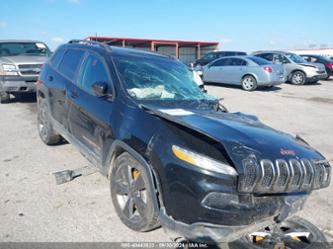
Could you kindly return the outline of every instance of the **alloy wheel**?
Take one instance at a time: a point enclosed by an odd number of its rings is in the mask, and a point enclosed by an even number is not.
[[[318,242],[321,242],[322,248],[326,248],[325,245],[325,241],[322,241],[321,234],[318,234],[318,228],[315,227],[310,223],[302,219],[298,221],[296,219],[292,219],[283,222],[280,224],[275,224],[274,226],[266,227],[264,230],[252,233],[246,236],[246,240],[251,244],[251,248],[274,248],[285,249],[290,248],[294,249],[313,248],[314,244],[318,245]]]
[[[125,165],[120,167],[116,173],[117,175],[116,177],[117,179],[114,186],[115,187],[116,199],[118,203],[121,210],[126,218],[134,222],[139,222],[145,217],[145,213],[147,204],[147,192],[146,185],[142,176],[139,170],[129,165]]]
[[[298,72],[297,72],[293,74],[292,78],[292,82],[295,84],[302,84],[304,81],[304,75],[302,73]]]

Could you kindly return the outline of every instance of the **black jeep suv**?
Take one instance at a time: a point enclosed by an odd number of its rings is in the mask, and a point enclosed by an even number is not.
[[[117,213],[124,224],[137,231],[149,231],[160,225],[172,232],[197,241],[232,241],[242,236],[261,229],[275,223],[283,222],[288,216],[301,209],[312,190],[327,187],[330,181],[330,165],[321,154],[312,148],[301,137],[293,137],[264,125],[256,117],[239,113],[228,113],[218,100],[203,93],[194,81],[192,72],[183,64],[167,56],[136,50],[108,46],[97,42],[76,40],[60,46],[42,69],[37,88],[38,110],[38,128],[40,136],[44,143],[49,145],[58,143],[62,137],[74,145],[104,175],[110,179],[112,201]],[[318,239],[319,233],[306,222],[288,221],[295,226],[310,230],[312,239]],[[265,241],[259,233],[254,241]]]

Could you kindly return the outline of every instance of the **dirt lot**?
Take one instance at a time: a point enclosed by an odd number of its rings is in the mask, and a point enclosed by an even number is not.
[[[108,180],[98,174],[79,178],[72,182],[57,186],[52,175],[53,172],[81,167],[89,163],[69,144],[50,147],[45,146],[39,139],[36,129],[35,103],[29,99],[0,106],[0,241],[67,241],[168,241],[168,236],[160,229],[147,233],[136,233],[126,228],[117,217],[113,208],[110,197]],[[207,86],[209,93],[225,98],[224,102],[231,112],[239,111],[256,115],[264,122],[278,129],[294,134],[299,134],[328,158],[333,158],[333,81],[324,81],[316,85],[294,86],[286,84],[267,90],[261,90],[254,92],[246,92],[233,87]],[[333,241],[333,184],[329,188],[314,192],[307,202],[307,206],[300,214],[324,230],[329,240]]]

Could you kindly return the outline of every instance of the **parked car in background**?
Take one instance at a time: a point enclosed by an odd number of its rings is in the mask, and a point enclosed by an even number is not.
[[[286,80],[286,74],[284,69],[282,65],[274,64],[268,61],[258,57],[252,56],[233,56],[231,57],[224,57],[216,60],[203,67],[203,78],[204,82],[209,82],[233,84],[242,86],[243,89],[247,91],[251,91],[255,90],[258,86],[266,86],[270,87],[274,85],[278,85],[284,83]]]
[[[327,75],[327,79],[331,76],[333,75],[333,60],[330,59],[326,57],[318,55],[308,55],[304,54],[300,55],[300,56],[308,62],[313,63],[319,63],[324,65]]]
[[[10,100],[10,94],[17,96],[23,93],[34,92],[36,91],[36,83],[43,64],[51,54],[50,50],[45,43],[39,41],[17,40],[0,40],[0,103],[9,102]]]
[[[198,69],[203,66],[219,58],[227,56],[234,56],[239,55],[239,56],[243,55],[247,55],[246,52],[236,51],[214,51],[216,52],[211,52],[206,54],[201,58],[197,60],[193,63],[194,68]]]
[[[288,52],[280,51],[261,51],[257,52],[254,52],[253,55],[260,57],[269,61],[275,64],[282,64],[287,73],[287,80],[293,84],[298,85],[302,85],[310,82],[315,83],[321,79],[325,79],[327,76],[325,69],[325,67],[321,64],[310,63],[306,61],[300,56],[296,54]]]

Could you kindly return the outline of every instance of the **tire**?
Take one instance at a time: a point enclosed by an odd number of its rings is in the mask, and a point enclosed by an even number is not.
[[[126,151],[116,158],[112,170],[110,184],[112,202],[119,218],[126,226],[133,230],[143,232],[149,231],[159,226],[159,221],[155,206],[154,205],[152,197],[154,193],[151,193],[150,182],[145,168],[128,153]]]
[[[296,248],[309,249],[326,249],[330,248],[324,235],[318,228],[308,221],[296,216],[282,222],[275,231],[271,233],[273,239],[268,238],[255,242],[247,234],[238,240],[229,244],[229,248],[232,249],[247,248],[251,249],[272,248],[288,248],[292,249]],[[310,234],[307,239],[300,237],[294,237],[292,238],[285,235],[292,232],[309,232]],[[279,247],[277,243],[283,243],[283,247]],[[265,228],[264,232],[268,230]],[[277,232],[276,234],[273,233]]]
[[[252,76],[251,75],[247,75],[245,76],[244,76],[241,82],[242,88],[247,91],[254,91],[257,87],[257,83],[256,79]]]
[[[11,102],[10,101],[10,94],[6,92],[0,92],[0,103],[2,104]]]
[[[53,128],[49,112],[49,109],[47,103],[45,99],[42,98],[38,100],[37,109],[37,126],[40,138],[47,145],[52,145],[57,144],[61,141],[61,137]]]
[[[295,85],[304,85],[306,82],[306,77],[305,73],[304,73],[301,71],[296,71],[292,73],[291,78],[291,83]]]

